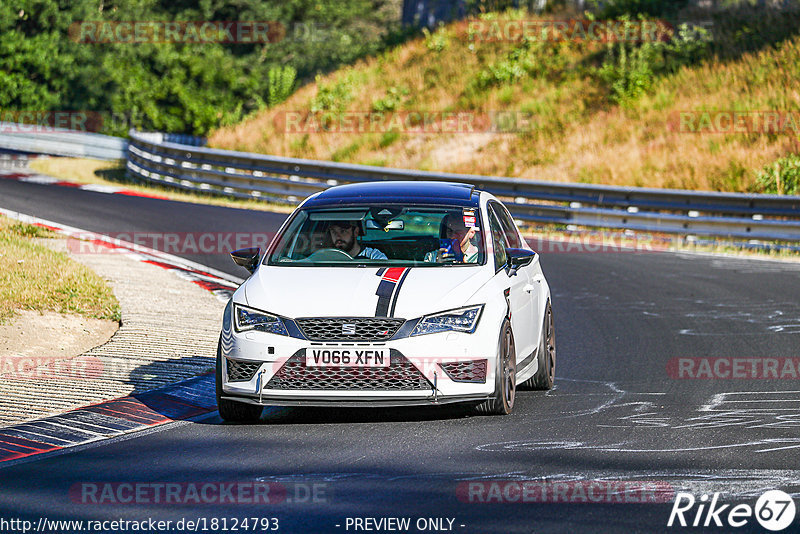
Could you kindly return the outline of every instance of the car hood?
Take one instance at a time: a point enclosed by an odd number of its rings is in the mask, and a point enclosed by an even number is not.
[[[246,304],[257,309],[288,317],[340,316],[361,317],[376,316],[379,297],[376,292],[384,276],[397,275],[399,270],[387,273],[385,269],[374,268],[280,267],[261,266],[244,284]],[[396,302],[393,316],[409,319],[436,312],[471,304],[470,299],[492,276],[487,270],[478,266],[462,267],[421,267],[408,269],[399,287],[388,285],[396,290]]]

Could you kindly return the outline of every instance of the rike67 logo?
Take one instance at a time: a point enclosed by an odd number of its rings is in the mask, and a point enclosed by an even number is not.
[[[781,490],[770,490],[760,496],[753,507],[747,504],[719,504],[719,493],[714,493],[711,499],[706,493],[697,500],[692,494],[681,492],[677,493],[667,524],[668,528],[679,525],[683,527],[729,527],[738,528],[747,525],[754,517],[763,528],[772,531],[782,531],[791,525],[794,521],[796,513],[796,506],[791,496]]]

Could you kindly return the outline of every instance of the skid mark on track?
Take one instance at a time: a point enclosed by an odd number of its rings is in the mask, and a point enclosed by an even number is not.
[[[800,437],[772,437],[763,435],[763,430],[785,430],[800,427],[800,391],[753,391],[716,393],[694,408],[694,413],[670,413],[677,408],[684,409],[683,403],[665,399],[665,393],[627,392],[613,383],[602,383],[607,390],[607,398],[590,409],[566,413],[556,417],[543,417],[542,421],[571,417],[588,416],[604,412],[603,420],[593,425],[598,429],[640,429],[649,433],[635,440],[589,441],[582,437],[576,437],[567,427],[550,439],[505,441],[477,445],[475,449],[483,452],[522,453],[534,450],[590,450],[611,453],[638,454],[663,453],[692,453],[708,451],[744,450],[758,454],[800,449]],[[686,432],[725,428],[734,427],[727,440],[716,437],[711,441],[700,435]],[[762,432],[751,436],[742,436],[742,430]],[[560,393],[562,397],[574,395],[570,393]],[[557,391],[552,397],[559,398]]]
[[[718,393],[712,396],[708,404],[702,405],[698,410],[702,412],[728,411],[732,409],[739,411],[759,412],[790,411],[800,412],[800,391],[738,391]],[[775,406],[767,406],[767,404],[775,404]]]
[[[544,397],[557,399],[559,397],[577,395],[584,399],[599,397],[599,400],[591,400],[591,404],[587,408],[561,412],[557,415],[540,417],[539,421],[545,421],[581,417],[597,414],[606,410],[613,406],[627,394],[613,382],[573,379],[557,377],[557,381],[562,385],[546,392]],[[565,381],[571,385],[584,384],[583,388],[596,388],[591,391],[583,391],[579,394],[569,393],[569,387],[562,386]]]
[[[793,334],[800,333],[800,305],[795,301],[777,301],[769,299],[755,302],[742,302],[740,298],[729,301],[711,302],[695,299],[677,299],[685,301],[683,311],[676,310],[676,315],[685,318],[691,327],[678,329],[679,335],[696,336],[737,336],[760,335],[775,333]]]
[[[755,449],[751,452],[760,453],[800,448],[800,438],[773,438],[753,440],[719,445],[701,444],[703,445],[672,448],[633,448],[630,441],[626,441],[603,445],[579,441],[532,441],[522,440],[487,444],[478,446],[476,450],[487,452],[525,452],[537,450],[594,450],[606,452],[616,452],[640,454],[661,453],[679,453],[751,447]]]
[[[671,415],[657,405],[643,401],[617,405],[613,408],[627,408],[629,413],[617,415],[616,420],[597,425],[604,428],[662,428],[674,430],[701,429],[711,429],[729,427],[739,427],[744,430],[759,429],[789,429],[800,427],[800,391],[742,391],[718,393],[713,395],[707,401],[696,408],[695,415]]]
[[[662,485],[672,493],[682,491],[698,495],[720,492],[722,500],[756,498],[768,490],[780,488],[794,497],[800,496],[800,470],[762,469],[751,470],[733,469],[687,469],[675,471],[660,469],[615,471],[590,469],[567,472],[551,472],[533,469],[527,470],[515,470],[500,472],[474,471],[437,471],[397,475],[389,473],[365,472],[323,472],[278,474],[256,478],[257,483],[286,483],[310,481],[336,484],[337,491],[344,490],[349,483],[356,489],[374,491],[375,485],[387,484],[395,493],[404,491],[403,482],[420,482],[426,485],[452,485],[454,493],[461,482],[530,482],[537,484],[579,483],[588,481],[613,483],[618,482],[650,482]],[[412,484],[410,491],[419,490],[420,484]]]

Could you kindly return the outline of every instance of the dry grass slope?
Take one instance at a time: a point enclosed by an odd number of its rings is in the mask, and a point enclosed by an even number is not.
[[[597,61],[605,49],[602,43],[557,43],[540,46],[533,54],[542,72],[486,87],[476,84],[481,72],[501,64],[516,45],[508,43],[477,43],[471,40],[464,25],[454,24],[426,37],[414,40],[381,55],[333,73],[299,90],[283,104],[256,115],[235,126],[214,131],[209,140],[214,147],[289,156],[409,168],[520,177],[552,181],[729,191],[754,191],[757,171],[780,157],[800,151],[797,135],[681,133],[667,127],[671,116],[682,111],[711,110],[800,110],[800,37],[732,61],[704,63],[657,79],[654,92],[623,108],[609,103],[606,90],[577,66]],[[511,134],[483,133],[416,134],[399,132],[285,133],[282,118],[286,112],[307,112],[322,103],[335,110],[366,111],[389,108],[398,111],[517,111],[533,113],[535,127],[531,131]]]

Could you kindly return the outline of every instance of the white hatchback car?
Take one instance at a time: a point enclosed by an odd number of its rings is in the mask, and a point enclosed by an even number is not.
[[[543,275],[538,256],[522,238],[507,210],[494,196],[463,184],[432,182],[375,182],[334,187],[306,198],[283,225],[263,256],[257,248],[232,252],[233,260],[253,273],[234,293],[224,312],[216,366],[217,400],[221,418],[232,421],[257,421],[263,406],[400,406],[459,402],[475,404],[481,413],[508,414],[513,409],[517,385],[546,390],[553,386],[555,363],[555,339],[549,287]]]

